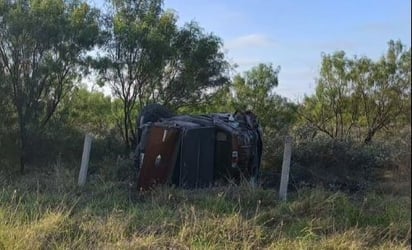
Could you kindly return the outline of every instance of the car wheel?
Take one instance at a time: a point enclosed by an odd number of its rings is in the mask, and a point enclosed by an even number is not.
[[[137,124],[139,128],[142,124],[149,122],[154,122],[158,121],[163,118],[169,118],[173,116],[174,115],[172,111],[171,111],[166,107],[162,105],[158,104],[149,104],[142,109],[138,117]]]

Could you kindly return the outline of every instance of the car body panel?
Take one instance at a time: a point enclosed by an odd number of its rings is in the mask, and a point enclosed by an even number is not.
[[[215,129],[212,127],[202,127],[204,128],[186,129],[182,136],[180,155],[180,163],[179,161],[180,171],[179,186],[186,188],[199,188],[208,186],[213,182],[214,176],[214,171],[215,133]]]
[[[250,121],[252,116],[244,113],[230,114],[219,113],[217,114],[188,116],[188,115],[175,116],[140,125],[138,144],[136,152],[138,160],[137,168],[138,174],[138,188],[147,189],[156,184],[162,184],[171,183],[180,187],[189,188],[208,187],[218,179],[237,178],[243,177],[250,178],[258,172],[260,163],[262,144],[260,129],[256,121]],[[143,155],[143,160],[138,157]]]
[[[139,154],[138,160],[140,161],[140,169],[138,179],[139,188],[146,189],[158,183],[167,183],[167,182],[172,174],[175,166],[180,140],[180,135],[181,131],[175,127],[164,127],[154,125],[156,126],[147,127],[143,134],[147,137],[145,141],[146,143],[144,149]]]

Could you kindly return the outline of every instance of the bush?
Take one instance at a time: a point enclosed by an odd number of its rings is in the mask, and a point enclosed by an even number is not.
[[[384,143],[390,152],[390,157],[392,165],[390,167],[397,182],[398,181],[407,181],[411,182],[411,126],[408,126],[396,132],[399,134],[396,136],[385,137],[380,140]]]
[[[80,130],[59,124],[52,124],[52,126],[48,127],[42,132],[31,132],[28,137],[26,157],[26,170],[33,169],[46,170],[57,161],[61,161],[66,163],[73,168],[78,168],[81,161],[85,134]],[[115,169],[119,164],[116,165],[116,160],[120,156],[126,155],[124,144],[116,133],[114,128],[103,135],[98,135],[94,136],[91,147],[89,168],[92,173],[98,171],[107,171],[106,166],[110,165],[110,178],[123,173],[114,174]],[[20,152],[18,142],[18,133],[14,130],[9,130],[8,133],[0,133],[0,169],[9,172],[10,174],[18,172]],[[116,176],[124,180],[124,177]]]
[[[272,129],[266,128],[263,134],[263,146],[262,167],[263,171],[271,171],[275,168],[275,172],[280,172],[281,168],[283,155],[284,145],[284,139],[287,132],[286,130],[277,131]]]
[[[319,138],[311,141],[306,141],[293,145],[293,150],[291,162],[290,183],[294,186],[298,186],[307,185],[312,186],[321,185],[335,190],[342,189],[346,189],[350,191],[357,191],[366,187],[370,184],[378,179],[384,167],[391,165],[391,153],[390,148],[385,145],[378,143],[367,145],[349,141],[339,141],[326,138]],[[284,157],[281,153],[276,157]]]

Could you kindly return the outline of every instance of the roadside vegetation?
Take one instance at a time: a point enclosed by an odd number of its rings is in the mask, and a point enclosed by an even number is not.
[[[0,249],[156,249],[161,248],[184,249],[360,249],[411,249],[411,48],[399,41],[387,41],[387,51],[377,60],[338,51],[328,54],[319,51],[319,74],[315,82],[317,90],[297,103],[276,93],[282,66],[260,63],[243,72],[235,73],[223,50],[223,40],[194,22],[179,25],[177,12],[164,9],[162,0],[141,0],[109,1],[101,10],[84,0],[0,0]],[[257,116],[263,131],[263,153],[261,186],[253,188],[245,183],[239,186],[232,184],[199,190],[182,190],[171,187],[159,187],[145,194],[131,189],[132,154],[136,145],[137,117],[142,108],[151,103],[159,103],[179,114],[197,114],[251,109]],[[288,202],[281,203],[277,197],[285,135],[293,136],[293,145]],[[85,132],[93,135],[88,181],[84,188],[77,187],[76,182]],[[97,90],[101,87],[109,88],[113,95],[107,96]]]
[[[138,194],[135,198],[130,197],[127,182],[109,181],[95,175],[83,189],[76,188],[76,172],[61,165],[54,165],[52,170],[41,174],[37,171],[23,177],[2,179],[0,194],[0,248],[5,249],[152,249],[164,248],[185,249],[256,249],[260,248],[281,249],[407,249],[411,240],[411,202],[407,187],[401,192],[387,187],[354,194],[338,191],[329,191],[322,188],[306,188],[290,193],[287,202],[278,201],[276,191],[272,189],[252,188],[245,183],[239,186],[231,185],[199,190],[182,190],[169,187],[160,187],[150,192]]]

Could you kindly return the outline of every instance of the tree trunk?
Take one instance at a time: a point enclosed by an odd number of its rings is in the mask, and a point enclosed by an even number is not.
[[[26,161],[26,151],[27,139],[26,126],[23,118],[21,117],[19,120],[20,139],[19,145],[20,147],[20,173],[23,174],[24,174],[25,167]],[[21,116],[22,114],[18,115]]]
[[[127,106],[128,108],[128,106],[126,99],[123,106],[124,116],[123,124],[124,126],[124,137],[126,146],[126,150],[129,151],[130,149],[129,135],[129,131],[128,120],[130,116],[130,111],[129,113]]]
[[[372,139],[375,133],[375,131],[371,130],[373,131],[368,131],[368,132],[364,140],[364,144],[370,144],[372,141]]]
[[[20,173],[23,174],[24,174],[25,164],[26,159],[25,158],[25,149],[23,145],[23,142],[21,142],[22,146],[21,144],[20,153]]]

